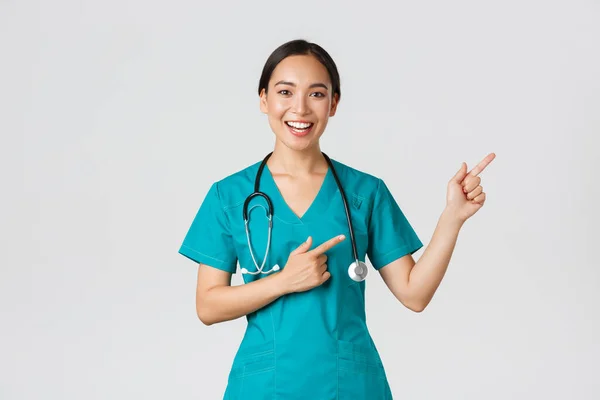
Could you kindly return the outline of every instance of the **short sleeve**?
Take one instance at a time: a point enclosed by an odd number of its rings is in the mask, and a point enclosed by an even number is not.
[[[369,258],[374,268],[378,270],[391,262],[408,254],[412,254],[419,250],[423,245],[420,239],[395,200],[385,183],[380,178],[373,205],[368,229],[369,239],[369,246],[367,252]]]
[[[214,183],[209,190],[196,215],[179,249],[179,253],[192,260],[198,263],[202,263],[231,273],[235,273],[237,264],[237,259],[228,221],[219,194],[218,184]]]

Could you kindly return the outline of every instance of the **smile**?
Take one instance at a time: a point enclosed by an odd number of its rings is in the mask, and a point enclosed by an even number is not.
[[[285,122],[289,129],[294,135],[299,136],[303,136],[309,133],[314,125],[313,123],[307,122],[287,121]]]

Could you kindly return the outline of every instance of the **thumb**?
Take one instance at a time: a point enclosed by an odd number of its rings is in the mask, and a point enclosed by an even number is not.
[[[459,170],[454,176],[452,179],[452,181],[460,184],[466,176],[467,174],[467,166],[465,162],[463,162],[461,163],[461,167]]]
[[[301,244],[296,249],[291,252],[291,255],[301,254],[302,253],[307,252],[310,248],[312,244],[312,238],[313,237],[309,236],[306,241]]]

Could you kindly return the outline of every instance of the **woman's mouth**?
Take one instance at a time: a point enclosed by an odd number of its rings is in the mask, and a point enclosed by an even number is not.
[[[294,135],[300,137],[307,135],[312,129],[314,125],[313,123],[309,122],[287,121],[285,123],[288,128],[289,131]]]

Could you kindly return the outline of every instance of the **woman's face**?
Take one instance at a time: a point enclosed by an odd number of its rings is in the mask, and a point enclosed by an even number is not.
[[[295,55],[286,58],[280,62],[273,72],[268,85],[268,94],[263,90],[260,96],[260,107],[262,112],[267,114],[271,128],[279,141],[289,148],[294,150],[301,151],[316,145],[327,125],[329,117],[334,116],[337,105],[337,95],[333,97],[331,80],[326,68],[315,58],[309,55]]]

